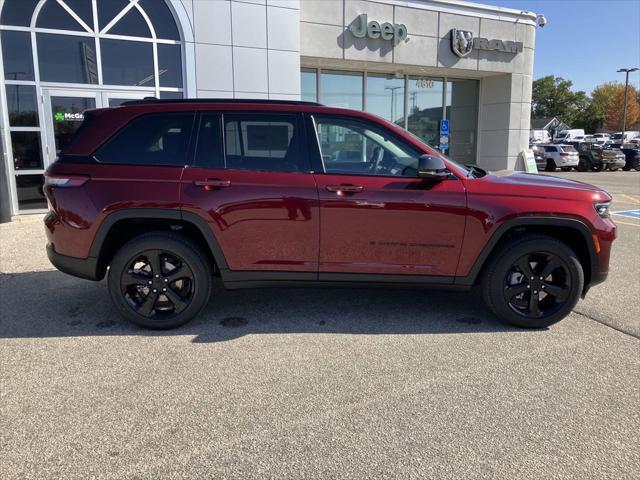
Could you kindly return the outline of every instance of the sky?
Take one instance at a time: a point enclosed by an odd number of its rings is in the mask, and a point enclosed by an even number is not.
[[[474,0],[479,3],[530,11],[544,15],[547,19],[547,25],[543,28],[538,28],[536,34],[536,49],[534,59],[534,79],[549,75],[560,76],[573,82],[573,90],[583,90],[589,95],[594,87],[608,81],[618,81],[624,84],[625,74],[615,72],[621,68],[640,67],[640,0]],[[630,74],[629,82],[640,88],[640,71]]]

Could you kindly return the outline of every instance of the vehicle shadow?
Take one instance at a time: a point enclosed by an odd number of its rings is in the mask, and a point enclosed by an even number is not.
[[[120,317],[111,304],[105,282],[88,282],[54,271],[43,271],[15,274],[0,274],[0,338],[24,338],[131,335],[154,336],[192,335],[194,343],[226,341],[253,334],[329,334],[378,335],[478,333],[495,332],[528,332],[500,323],[484,306],[477,292],[449,292],[416,288],[406,289],[378,288],[265,288],[248,290],[226,291],[218,285],[211,301],[200,315],[184,327],[166,331],[153,331],[139,328]]]

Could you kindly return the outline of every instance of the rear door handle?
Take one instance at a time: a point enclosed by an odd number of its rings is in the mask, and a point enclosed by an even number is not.
[[[347,193],[358,193],[364,190],[364,186],[348,185],[327,185],[326,190],[330,192],[335,192],[338,196],[343,196]]]
[[[212,190],[220,188],[225,188],[231,186],[231,180],[209,179],[205,179],[203,180],[196,180],[193,182],[195,186],[201,187],[207,190]]]

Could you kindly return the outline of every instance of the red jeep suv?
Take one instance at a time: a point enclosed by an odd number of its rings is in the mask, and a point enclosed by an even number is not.
[[[608,213],[611,195],[595,187],[570,180],[508,171],[489,173],[475,166],[459,166],[399,127],[370,114],[305,102],[218,100],[165,100],[147,99],[112,108],[86,111],[84,122],[46,174],[45,188],[51,211],[45,217],[48,257],[59,270],[85,279],[100,280],[108,273],[108,290],[117,310],[132,322],[148,328],[170,328],[184,324],[200,312],[210,298],[214,276],[219,276],[227,289],[281,285],[420,285],[464,289],[480,285],[485,301],[498,318],[517,326],[539,328],[553,324],[566,316],[589,287],[605,280],[616,227]]]

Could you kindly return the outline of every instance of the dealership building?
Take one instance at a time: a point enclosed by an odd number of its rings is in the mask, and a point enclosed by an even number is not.
[[[0,201],[11,214],[43,211],[47,205],[41,191],[43,171],[55,160],[57,151],[79,126],[85,109],[114,106],[129,100],[150,97],[171,99],[192,97],[302,100],[372,112],[411,131],[455,160],[492,169],[519,168],[519,153],[528,146],[536,17],[535,13],[451,0],[0,0],[0,127],[3,158],[0,173]]]

